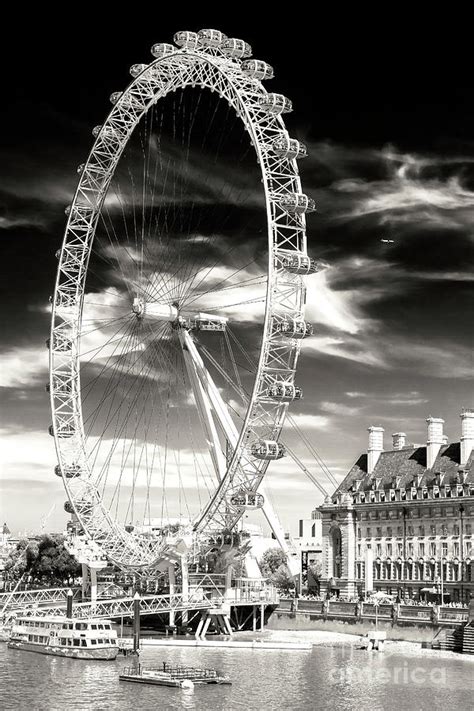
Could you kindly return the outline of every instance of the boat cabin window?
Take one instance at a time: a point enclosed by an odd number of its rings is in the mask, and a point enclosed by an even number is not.
[[[77,630],[86,630],[87,628],[87,624],[85,623],[76,623],[75,628]]]
[[[90,640],[92,645],[94,645],[98,642],[97,641],[96,639],[92,639]]]
[[[91,624],[91,628],[92,630],[96,630],[97,629],[97,625],[95,624]]]
[[[73,642],[73,646],[80,646],[80,640],[78,639],[74,639]]]
[[[98,629],[103,630],[104,628],[103,624],[98,624]]]
[[[81,640],[81,645],[82,647],[86,647],[86,640],[84,639]]]
[[[73,623],[70,623],[68,626],[68,627],[70,630],[74,629],[74,627]]]

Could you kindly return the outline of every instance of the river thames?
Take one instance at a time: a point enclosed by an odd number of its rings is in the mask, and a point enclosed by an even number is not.
[[[232,686],[211,686],[197,687],[190,693],[183,690],[118,682],[118,673],[130,661],[121,657],[114,662],[94,662],[64,659],[8,649],[6,644],[0,644],[0,708],[4,711],[68,711],[78,709],[113,711],[149,711],[157,709],[249,710],[266,709],[334,709],[339,711],[366,710],[375,711],[441,709],[471,709],[474,675],[474,659],[454,655],[436,656],[422,655],[412,646],[382,653],[362,651],[354,645],[318,646],[309,651],[206,649],[144,648],[140,656],[141,664],[159,665],[165,660],[174,663],[218,668],[232,679]]]

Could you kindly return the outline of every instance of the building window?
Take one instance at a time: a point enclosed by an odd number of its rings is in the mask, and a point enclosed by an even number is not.
[[[403,534],[403,528],[402,526],[398,526],[397,529],[397,536],[402,536]]]
[[[420,544],[419,542],[419,553],[420,557],[423,557],[425,554],[425,545],[422,541]]]
[[[412,542],[409,542],[408,545],[408,555],[411,557],[413,557],[414,553],[414,546]]]
[[[432,557],[436,557],[436,543],[434,542],[430,542],[430,556]]]
[[[390,557],[393,555],[393,550],[392,543],[388,543],[387,546],[387,556]]]
[[[471,535],[472,531],[472,527],[470,523],[466,523],[465,527],[465,531],[466,535]]]
[[[367,528],[367,537],[370,538],[371,536],[371,528],[369,528],[371,527]]]
[[[460,551],[460,547],[459,542],[455,541],[453,545],[453,549],[454,555],[455,557],[459,557]]]
[[[376,531],[376,535],[377,537],[381,537],[382,535],[382,529],[381,527],[377,527]]]
[[[445,557],[448,555],[448,544],[444,542],[442,544],[442,556]]]
[[[382,547],[380,543],[377,543],[376,548],[376,556],[379,557],[382,555]]]
[[[472,542],[470,541],[466,541],[465,543],[465,547],[466,557],[470,557],[471,556],[472,548]]]
[[[357,534],[358,539],[362,538],[361,537],[361,529],[359,528],[358,527]]]
[[[424,536],[425,534],[425,529],[423,525],[420,525],[419,528],[419,534],[420,536]]]
[[[403,545],[402,543],[398,543],[397,546],[397,553],[400,558],[403,554]]]
[[[448,535],[448,526],[445,524],[443,524],[442,527],[442,535]]]
[[[460,529],[458,524],[454,524],[453,529],[453,535],[459,535]]]
[[[430,528],[431,535],[436,535],[436,525],[432,524],[431,523]]]
[[[409,525],[408,528],[408,535],[412,536],[413,534],[414,536],[414,527],[413,525]]]

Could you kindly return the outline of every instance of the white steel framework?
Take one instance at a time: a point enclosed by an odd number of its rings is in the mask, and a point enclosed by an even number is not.
[[[193,335],[195,327],[224,330],[226,319],[214,314],[181,312],[178,306],[136,298],[129,308],[135,317],[170,323],[178,330],[186,366],[216,472],[216,488],[192,525],[196,533],[216,529],[233,529],[243,513],[242,496],[253,503],[270,461],[282,457],[285,449],[278,442],[289,403],[302,395],[294,382],[301,341],[313,331],[304,318],[305,293],[304,276],[317,270],[317,265],[307,256],[305,213],[314,209],[313,201],[303,194],[296,161],[307,153],[304,146],[288,136],[281,114],[292,109],[287,98],[267,92],[260,81],[273,75],[268,64],[247,58],[251,49],[240,40],[230,40],[217,31],[204,30],[199,33],[178,33],[174,38],[179,47],[165,44],[153,46],[154,61],[148,65],[134,65],[130,71],[134,79],[123,93],[112,94],[113,107],[103,125],[94,129],[95,141],[87,160],[80,168],[79,183],[69,209],[52,304],[52,320],[50,340],[50,395],[53,420],[50,433],[54,435],[59,467],[71,507],[87,536],[99,545],[107,557],[123,567],[145,568],[178,557],[166,540],[146,538],[126,529],[106,506],[94,478],[85,440],[81,403],[80,348],[86,276],[95,233],[112,178],[131,135],[143,115],[162,98],[179,89],[196,86],[218,93],[238,114],[248,134],[260,168],[266,207],[268,257],[267,263],[265,305],[260,354],[244,420],[238,431],[201,357]],[[223,430],[230,445],[227,457],[220,446],[216,429]]]

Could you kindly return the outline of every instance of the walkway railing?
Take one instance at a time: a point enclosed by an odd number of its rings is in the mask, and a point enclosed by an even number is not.
[[[357,603],[346,601],[315,600],[300,598],[281,598],[278,611],[313,614],[318,616],[351,618],[355,620],[362,619],[398,620],[408,622],[418,622],[438,624],[460,624],[468,621],[468,609],[460,607],[431,606],[394,604],[381,604],[376,606],[372,603],[362,602]]]
[[[278,597],[271,587],[270,589],[246,594],[242,591],[236,592],[235,597],[215,594],[208,596],[201,593],[197,594],[183,595],[181,593],[169,595],[148,595],[140,598],[140,614],[145,615],[203,609],[208,609],[226,604],[234,606],[239,605],[245,605],[278,604]],[[94,603],[88,602],[75,604],[73,610],[73,616],[78,619],[92,617],[100,618],[127,617],[133,615],[134,597],[106,600],[98,600]],[[35,608],[29,608],[22,611],[26,615],[33,615],[47,616],[61,614],[65,608],[64,596],[60,604],[58,603]]]
[[[4,593],[0,593],[0,613],[10,612],[14,610],[26,608],[44,604],[53,603],[57,601],[65,604],[66,595],[68,588],[44,588],[46,589],[27,590]],[[73,599],[79,599],[81,595],[81,588],[72,588],[73,594]]]

